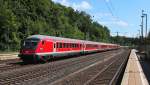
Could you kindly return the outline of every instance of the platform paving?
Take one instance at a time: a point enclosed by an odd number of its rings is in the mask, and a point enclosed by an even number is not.
[[[121,85],[149,85],[144,73],[139,61],[136,54],[136,50],[132,49],[134,50],[131,50],[131,51],[127,65],[126,69],[125,70]]]
[[[19,58],[18,55],[18,53],[7,53],[9,54],[5,53],[1,53],[0,56],[0,60],[6,60],[11,59],[15,59]]]

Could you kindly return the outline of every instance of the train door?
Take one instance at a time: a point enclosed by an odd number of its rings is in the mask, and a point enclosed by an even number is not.
[[[56,52],[56,42],[53,42],[53,52]]]
[[[82,51],[85,51],[85,43],[83,43],[82,46]]]

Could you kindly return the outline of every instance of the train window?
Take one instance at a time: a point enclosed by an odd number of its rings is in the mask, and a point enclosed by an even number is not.
[[[67,43],[67,48],[69,48],[69,43]]]
[[[56,44],[54,42],[54,48],[56,48]]]
[[[69,48],[72,48],[72,44],[70,42],[69,44]]]
[[[65,42],[64,44],[63,42],[63,47],[66,48]]]
[[[45,41],[42,41],[42,45],[44,45]]]
[[[59,48],[59,43],[56,43],[56,48]]]
[[[62,48],[62,43],[59,43],[59,48]]]
[[[68,45],[70,44],[66,43],[67,48],[70,46]]]
[[[66,48],[66,43],[61,43],[63,44],[63,48]]]
[[[64,43],[64,48],[67,48],[67,43]]]
[[[65,43],[66,47],[67,49],[68,47],[68,43]]]
[[[78,48],[78,44],[76,44],[76,48]]]
[[[69,48],[70,47],[70,43],[67,43],[67,47]]]
[[[87,44],[86,47],[87,48],[90,46]]]
[[[71,43],[68,43],[68,47],[71,48]]]
[[[64,48],[66,48],[66,43],[63,43]]]

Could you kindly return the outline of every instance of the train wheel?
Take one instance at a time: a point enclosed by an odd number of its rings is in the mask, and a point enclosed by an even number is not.
[[[49,61],[54,57],[51,55],[49,56],[47,56],[47,60]]]

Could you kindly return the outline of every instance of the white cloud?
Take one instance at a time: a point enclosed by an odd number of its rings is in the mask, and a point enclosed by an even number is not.
[[[128,23],[122,20],[117,20],[119,21],[97,21],[101,24],[108,25],[113,25],[121,27],[128,27],[130,25]]]
[[[109,2],[111,0],[106,0],[104,1]]]
[[[70,7],[70,4],[68,0],[51,0],[54,2],[59,3],[68,7],[69,5]]]
[[[55,3],[59,3],[68,7],[71,7],[75,9],[76,10],[81,10],[79,11],[83,10],[82,11],[91,9],[92,7],[90,3],[86,1],[83,1],[79,3],[74,2],[70,3],[72,2],[69,2],[69,0],[51,0],[55,2]]]
[[[118,25],[124,27],[128,27],[130,25],[128,23],[122,20],[120,20],[115,23]]]
[[[86,1],[82,1],[81,3],[77,4],[78,3],[73,3],[72,7],[76,10],[84,10],[91,9],[93,7]]]
[[[120,19],[114,16],[110,13],[96,13],[91,15],[94,15],[94,18],[93,19],[99,22],[99,23],[107,26],[108,24],[108,26],[113,25],[121,27],[127,27],[130,25],[125,21]]]

